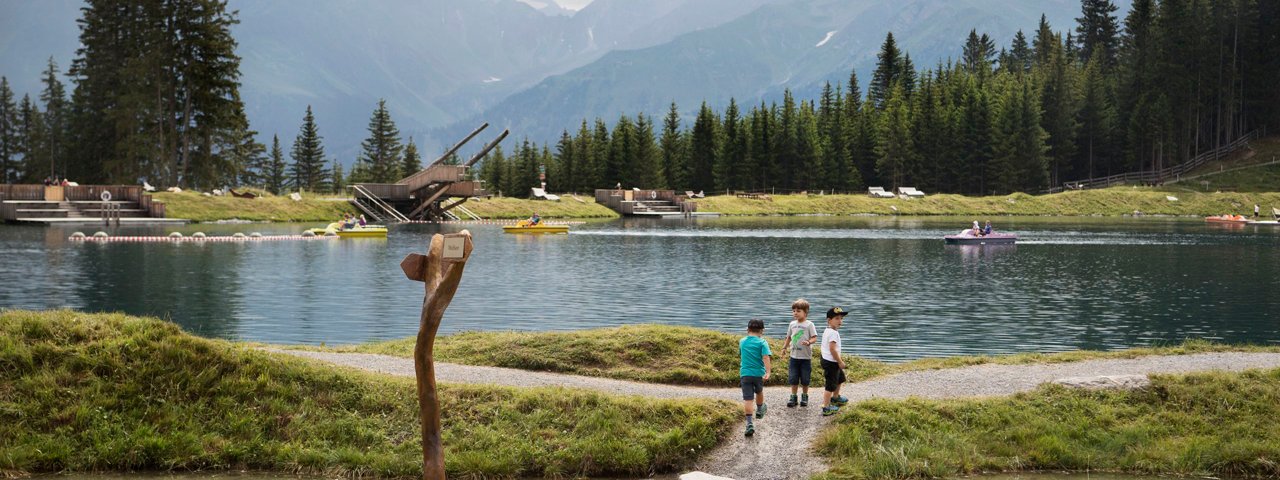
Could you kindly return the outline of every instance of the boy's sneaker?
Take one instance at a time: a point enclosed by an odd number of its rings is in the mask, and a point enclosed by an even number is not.
[[[789,399],[786,405],[788,408],[792,408],[796,407],[797,403],[797,397],[795,394],[791,394],[793,395],[790,395]]]
[[[799,404],[802,407],[807,407],[809,398],[808,394],[802,394]]]
[[[755,418],[760,419],[764,417],[767,409],[767,404],[760,404],[757,409],[755,413]]]
[[[831,416],[838,413],[840,407],[836,405],[832,405],[830,406],[826,406],[822,408],[822,416]]]
[[[841,396],[836,396],[831,399],[831,403],[834,405],[840,406],[844,405],[848,403],[848,398]]]
[[[745,428],[745,433],[743,434],[747,437],[752,437],[755,431],[753,424],[748,423]]]

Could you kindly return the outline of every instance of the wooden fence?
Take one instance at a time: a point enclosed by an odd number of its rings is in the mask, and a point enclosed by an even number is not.
[[[9,200],[23,200],[40,201],[44,200],[44,186],[38,184],[34,185],[22,184],[0,184],[0,201]]]
[[[1104,177],[1087,179],[1074,182],[1068,182],[1060,186],[1051,188],[1041,193],[1057,193],[1066,190],[1090,188],[1104,188],[1116,185],[1122,185],[1134,183],[1145,184],[1174,183],[1180,181],[1182,176],[1206,163],[1223,158],[1238,149],[1247,146],[1249,142],[1266,134],[1266,129],[1262,128],[1244,135],[1228,144],[1200,154],[1186,162],[1160,170],[1132,172]]]

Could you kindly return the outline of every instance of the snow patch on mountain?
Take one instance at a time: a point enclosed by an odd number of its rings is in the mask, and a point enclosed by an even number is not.
[[[823,39],[814,46],[816,47],[821,47],[827,43],[833,36],[838,31],[828,31]]]

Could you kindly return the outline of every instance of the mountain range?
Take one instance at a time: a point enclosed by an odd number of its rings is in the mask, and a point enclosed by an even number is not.
[[[920,69],[957,56],[970,29],[988,33],[1003,47],[1019,29],[1032,34],[1043,12],[1055,30],[1073,29],[1080,7],[1078,0],[903,0],[892,2],[869,0],[595,0],[576,12],[549,1],[487,0],[384,0],[363,3],[338,0],[229,1],[229,10],[237,10],[240,23],[232,28],[241,58],[241,92],[252,125],[266,144],[277,133],[286,147],[296,135],[306,105],[312,105],[328,153],[348,165],[355,159],[377,100],[384,97],[404,137],[412,135],[429,158],[482,122],[511,129],[514,137],[553,142],[562,129],[575,129],[583,118],[614,121],[620,114],[661,116],[673,100],[688,120],[703,101],[720,110],[732,96],[742,105],[778,99],[785,88],[811,99],[825,82],[846,82],[854,69],[865,89],[881,42],[890,30]],[[19,0],[0,2],[0,70],[20,98],[26,92],[38,98],[40,74],[52,56],[65,74],[78,43],[79,0]],[[1122,16],[1130,2],[1120,1]]]

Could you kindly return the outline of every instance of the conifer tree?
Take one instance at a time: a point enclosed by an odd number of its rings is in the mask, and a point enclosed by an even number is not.
[[[606,178],[607,163],[610,159],[611,136],[606,124],[601,118],[596,118],[590,143],[592,159],[590,176],[595,182],[592,188],[613,188],[621,180]]]
[[[258,132],[247,129],[247,124],[242,128],[233,131],[232,145],[227,155],[232,171],[239,173],[228,179],[240,185],[253,186],[261,186],[265,183],[265,179],[268,169],[265,146],[255,140]]]
[[[285,191],[289,182],[286,171],[287,169],[282,149],[277,135],[273,135],[272,145],[265,175],[265,188],[273,194],[278,195]]]
[[[1031,68],[1033,58],[1033,54],[1022,31],[1018,30],[1012,42],[1010,52],[1010,56],[1014,63],[1009,70],[1016,72],[1029,72]]]
[[[715,190],[713,167],[716,163],[720,147],[719,121],[714,113],[707,104],[703,102],[693,127],[690,138],[690,156],[688,177],[690,182],[690,188],[696,191]]]
[[[752,109],[750,124],[751,139],[748,143],[747,188],[754,190],[761,190],[769,186],[774,179],[776,153],[776,122],[772,110],[762,101],[760,105]]]
[[[1040,127],[1039,110],[1031,81],[1026,78],[1007,79],[997,115],[997,141],[994,146],[993,157],[988,177],[990,182],[989,188],[998,193],[1006,193],[1014,191],[1038,191],[1047,185],[1047,166],[1044,154],[1047,148],[1044,141],[1048,134]]]
[[[56,62],[50,57],[42,79],[44,86],[40,98],[45,107],[43,117],[45,122],[43,144],[39,146],[42,155],[49,163],[48,170],[51,175],[66,177],[67,169],[65,165],[58,165],[66,156],[66,139],[68,109],[64,86],[58,78],[59,73]]]
[[[740,178],[742,174],[741,168],[746,152],[746,137],[736,102],[732,97],[727,108],[726,108],[721,128],[722,138],[713,168],[713,183],[715,191],[726,191],[741,187]]]
[[[331,174],[330,186],[333,193],[340,194],[344,192],[346,185],[346,180],[342,164],[335,159],[330,170]]]
[[[844,99],[839,84],[833,89],[828,81],[824,86],[820,99],[818,115],[818,127],[822,157],[821,167],[824,174],[820,188],[847,190],[851,188],[849,173],[851,166],[848,162],[849,157],[844,116]]]
[[[1118,8],[1111,0],[1082,0],[1081,4],[1082,16],[1075,18],[1078,24],[1076,30],[1080,46],[1080,61],[1087,64],[1095,52],[1102,55],[1100,67],[1104,72],[1109,71],[1116,65],[1119,45],[1118,26],[1117,18],[1114,14]]]
[[[412,175],[422,170],[423,168],[420,155],[412,136],[411,136],[407,144],[404,148],[403,155],[403,159],[399,168],[399,177],[404,178]]]
[[[630,176],[636,184],[646,188],[660,188],[662,181],[658,169],[660,153],[655,141],[655,136],[653,120],[648,115],[638,114],[635,128],[636,140]]]
[[[1037,67],[1041,85],[1039,97],[1043,114],[1040,118],[1040,125],[1048,134],[1048,162],[1050,170],[1049,184],[1056,186],[1062,182],[1063,176],[1073,174],[1070,170],[1075,156],[1077,124],[1076,119],[1078,105],[1072,58],[1067,55],[1064,46],[1048,46],[1047,61]]]
[[[636,186],[635,179],[629,176],[626,166],[632,164],[636,140],[634,123],[625,113],[620,117],[611,133],[609,153],[605,168],[604,180],[608,183],[621,183],[625,186]]]
[[[879,177],[887,181],[892,189],[905,185],[914,155],[910,133],[912,129],[906,100],[901,85],[896,85],[890,95],[885,110],[880,116],[877,131],[878,139],[876,149],[877,158],[876,166]]]
[[[798,112],[796,131],[796,160],[799,170],[792,175],[797,178],[793,188],[804,190],[820,188],[825,172],[823,166],[823,155],[816,112],[812,102],[802,101]]]
[[[574,141],[567,130],[563,130],[560,140],[557,142],[556,153],[557,160],[552,183],[556,185],[558,190],[565,192],[578,192],[578,181],[576,174],[578,163]]]
[[[995,56],[995,46],[993,40],[985,33],[980,36],[976,33],[976,29],[972,29],[964,46],[962,57],[964,68],[971,73],[982,77],[989,73]]]
[[[662,133],[659,141],[661,153],[661,172],[664,179],[665,187],[677,190],[688,186],[687,179],[685,175],[687,150],[685,138],[681,129],[679,113],[675,102],[673,101],[664,120]]]
[[[291,156],[294,162],[290,169],[293,177],[293,184],[298,190],[315,191],[322,191],[326,189],[329,175],[325,167],[324,150],[311,107],[308,105],[300,131],[292,147]]]
[[[576,176],[579,187],[589,191],[604,187],[597,174],[598,169],[595,157],[596,149],[594,145],[594,138],[585,118],[581,123],[579,131],[574,140],[575,157],[579,166]]]
[[[367,181],[373,183],[393,183],[401,178],[400,173],[403,162],[402,153],[403,148],[400,143],[398,130],[387,109],[385,99],[380,99],[377,107],[371,116],[367,127],[369,135],[362,143],[362,152],[357,160],[361,168],[368,173]]]
[[[868,92],[868,99],[877,110],[883,109],[893,87],[899,80],[903,70],[902,65],[902,56],[890,31],[886,37],[877,56],[877,66],[873,73]]]
[[[0,183],[16,183],[18,176],[17,156],[19,151],[18,122],[19,115],[12,91],[6,77],[0,77]]]
[[[1091,178],[1112,173],[1112,131],[1115,126],[1115,107],[1102,73],[1102,64],[1105,60],[1105,55],[1098,46],[1088,62],[1083,75],[1082,85],[1081,105],[1077,117],[1079,125],[1079,155],[1082,160],[1077,165],[1078,169],[1084,175],[1077,175],[1076,178]]]
[[[47,151],[42,147],[45,143],[46,124],[42,113],[28,95],[24,96],[18,107],[18,122],[17,122],[20,152],[23,158],[21,178],[29,182],[35,183],[38,179],[48,177],[48,162],[43,155]]]
[[[1060,45],[1060,38],[1055,34],[1047,21],[1046,15],[1042,14],[1037,30],[1032,42],[1034,64],[1040,66],[1047,64],[1049,60],[1049,56],[1052,49]]]
[[[503,185],[503,175],[506,170],[505,164],[506,160],[501,146],[499,145],[485,157],[480,166],[480,178],[486,189],[492,194],[499,194],[503,193],[501,189]]]

